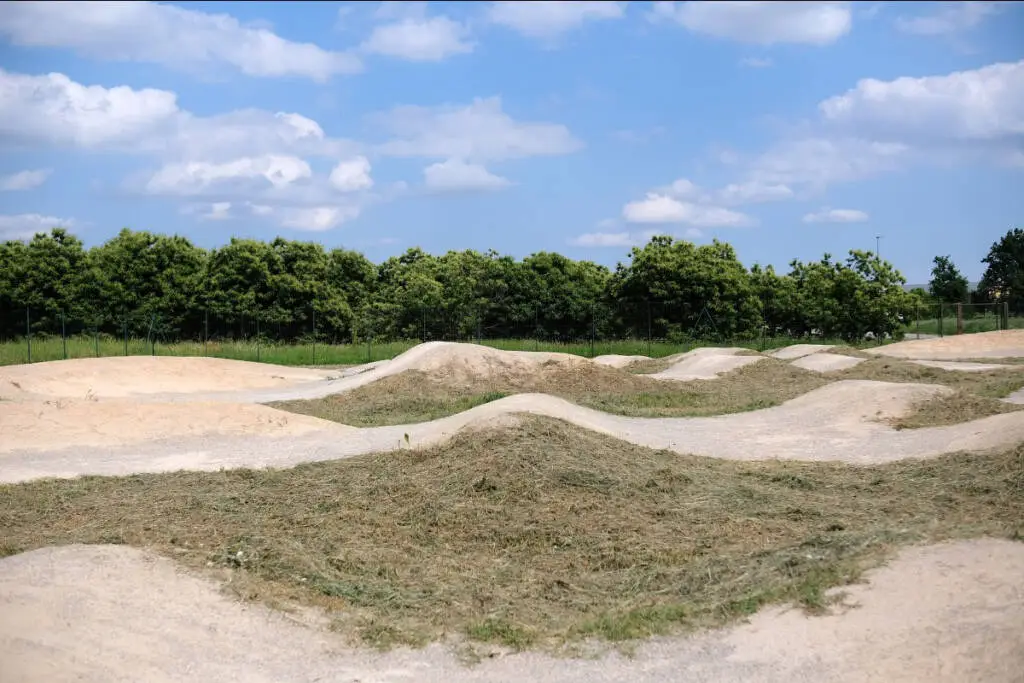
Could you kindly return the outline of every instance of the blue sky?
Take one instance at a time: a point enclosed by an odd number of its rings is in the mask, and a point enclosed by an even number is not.
[[[948,254],[974,280],[990,244],[1024,219],[1024,3],[745,2],[183,3],[3,2],[0,17],[0,237],[16,239],[56,224],[67,225],[89,245],[101,243],[123,227],[182,234],[209,248],[236,237],[305,239],[357,249],[377,261],[416,245],[436,254],[449,249],[492,249],[520,257],[545,249],[613,265],[651,234],[670,234],[701,243],[717,238],[733,243],[744,262],[776,265],[874,247],[881,234],[881,252],[913,282],[926,282],[933,255]]]

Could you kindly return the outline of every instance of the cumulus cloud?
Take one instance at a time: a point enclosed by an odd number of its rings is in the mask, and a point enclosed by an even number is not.
[[[37,233],[48,232],[53,228],[57,227],[72,228],[75,223],[74,219],[42,215],[34,214],[0,215],[0,240],[16,240],[29,239]]]
[[[393,57],[410,61],[424,61],[437,62],[454,55],[471,53],[475,46],[468,38],[468,30],[464,25],[445,16],[437,16],[429,18],[408,18],[375,27],[369,37],[361,47],[365,52]]]
[[[224,163],[194,162],[168,164],[155,173],[146,184],[147,191],[159,194],[171,194],[190,195],[203,193],[218,185],[258,180],[278,188],[286,187],[299,180],[311,177],[312,172],[308,163],[298,157],[268,155],[260,157],[244,157]]]
[[[975,27],[986,19],[996,15],[1012,2],[993,2],[972,1],[968,2],[942,2],[936,12],[911,17],[901,16],[895,20],[896,28],[905,33],[928,36],[950,35]],[[916,5],[909,5],[916,8]]]
[[[528,37],[550,40],[577,28],[588,21],[618,19],[624,16],[626,3],[622,2],[588,1],[573,1],[565,2],[546,0],[535,0],[530,2],[492,2],[488,14],[490,21],[514,30]]]
[[[228,14],[213,14],[155,2],[47,2],[3,2],[0,11],[0,33],[13,43],[22,46],[67,48],[89,57],[111,60],[149,62],[172,68],[203,69],[226,67],[254,77],[302,77],[324,82],[334,75],[360,72],[362,66],[359,58],[351,54],[323,49],[313,44],[290,41],[265,28],[244,25]]]
[[[703,1],[699,2],[654,2],[652,18],[673,21],[693,32],[745,43],[765,45],[788,43],[816,45],[820,46],[833,43],[850,31],[852,22],[849,2],[779,2],[757,1],[742,2],[724,1]]]
[[[395,137],[379,146],[379,151],[386,155],[400,157],[458,158],[471,162],[484,162],[527,157],[564,155],[581,149],[583,145],[564,125],[554,123],[517,121],[503,111],[501,99],[497,97],[477,98],[467,106],[448,105],[436,107],[403,106],[370,118]]]
[[[371,165],[367,158],[363,156],[358,156],[338,163],[333,169],[330,175],[330,183],[336,189],[342,192],[353,192],[370,189],[374,184],[370,175]]]
[[[178,107],[176,94],[166,90],[84,85],[58,73],[39,75],[18,74],[0,69],[0,141],[27,147],[43,145],[158,155],[188,160],[200,158],[221,160],[265,154],[289,154],[327,156],[342,156],[358,147],[352,141],[329,138],[315,121],[295,113],[248,109],[207,117],[197,116]]]
[[[852,209],[823,209],[820,211],[806,214],[803,218],[803,222],[808,223],[854,223],[865,222],[869,220],[869,215],[863,211]]]
[[[624,247],[633,246],[636,242],[629,232],[618,232],[612,233],[600,232],[582,234],[570,239],[569,244],[574,246],[589,247]]]
[[[622,215],[625,220],[632,223],[687,224],[699,227],[738,227],[752,225],[756,223],[750,216],[718,206],[695,203],[652,192],[647,194],[645,199],[628,203],[623,207]]]
[[[494,190],[509,186],[511,182],[490,172],[483,165],[467,163],[459,159],[450,159],[443,162],[432,164],[424,169],[424,182],[426,187],[431,190],[441,192]]]
[[[785,184],[779,183],[770,184],[757,180],[751,180],[741,183],[730,184],[718,191],[718,196],[723,203],[730,204],[749,204],[783,200],[792,198],[794,194],[793,190]]]
[[[288,208],[274,211],[281,214],[281,225],[303,231],[321,232],[330,230],[359,216],[361,209],[355,205],[341,205],[337,206],[325,206],[302,208]]]
[[[864,79],[846,93],[829,98],[820,103],[819,110],[827,121],[837,126],[880,138],[931,143],[943,141],[1007,141],[1024,142],[1024,60],[1010,63],[997,63],[977,69],[960,71],[941,76],[903,77],[888,81]]]
[[[0,191],[22,191],[32,189],[41,185],[46,182],[52,171],[49,169],[24,170],[11,174],[0,176]]]

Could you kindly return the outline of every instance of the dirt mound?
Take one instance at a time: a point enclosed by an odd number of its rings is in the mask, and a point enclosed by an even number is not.
[[[0,452],[25,450],[38,451],[61,449],[69,446],[98,448],[136,444],[159,439],[188,438],[207,435],[230,436],[292,436],[317,432],[343,434],[350,429],[341,425],[256,404],[202,403],[151,403],[116,400],[93,401],[68,399],[57,399],[30,403],[26,401],[0,403],[0,432],[3,436]]]
[[[396,358],[381,369],[387,370],[398,369],[419,371],[442,381],[464,382],[478,380],[505,379],[513,380],[548,370],[577,368],[592,365],[588,359],[571,354],[561,353],[517,351],[506,351],[475,344],[447,342],[429,342],[420,345]]]
[[[607,355],[596,356],[592,360],[595,364],[607,366],[615,368],[624,368],[634,363],[652,360],[649,357],[640,355],[633,355],[605,354]]]
[[[834,347],[833,345],[819,344],[796,344],[777,349],[769,354],[773,357],[782,360],[794,360],[808,355],[826,351]]]
[[[691,381],[716,379],[721,375],[765,359],[762,355],[737,355],[748,350],[740,347],[703,347],[675,356],[672,364],[665,370],[649,375],[650,377],[661,380]]]
[[[110,398],[149,394],[205,392],[238,389],[259,389],[317,382],[338,375],[337,371],[318,370],[206,357],[128,356],[118,357],[79,359],[0,367],[0,397],[17,398],[29,394],[54,397],[83,398],[89,397]]]
[[[1015,370],[1024,369],[1024,365],[1008,364],[985,363],[954,361],[928,360],[909,360],[910,363],[927,367],[953,371],[968,372],[984,372],[1004,370]]]
[[[868,353],[903,358],[937,360],[955,360],[977,358],[999,358],[1024,357],[1024,330],[1004,330],[999,331],[951,336],[940,338],[905,341],[865,350]]]
[[[792,366],[806,370],[824,373],[840,371],[854,367],[866,359],[856,357],[824,352],[820,352],[801,356],[791,362]]]

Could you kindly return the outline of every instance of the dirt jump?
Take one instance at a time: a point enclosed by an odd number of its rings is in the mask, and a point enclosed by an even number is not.
[[[564,659],[531,652],[499,654],[469,668],[441,644],[380,654],[343,644],[327,630],[294,617],[226,597],[210,579],[186,574],[171,560],[125,546],[69,546],[45,548],[0,559],[0,679],[14,681],[176,681],[216,679],[254,681],[615,681],[1019,681],[1024,659],[1019,637],[1024,630],[1024,606],[1018,580],[1024,573],[1024,543],[985,539],[906,549],[862,584],[846,588],[841,606],[814,618],[791,608],[765,608],[738,626],[685,637],[663,637],[638,644],[634,659],[613,653],[590,659]],[[1013,412],[948,426],[898,430],[888,424],[923,400],[953,393],[944,385],[838,380],[772,408],[703,418],[642,418],[608,414],[544,394],[514,394],[441,419],[398,426],[357,428],[270,408],[267,402],[331,396],[410,370],[447,380],[466,381],[558,370],[572,372],[596,365],[623,373],[643,356],[606,356],[591,360],[567,354],[500,351],[473,344],[421,344],[395,359],[342,370],[301,369],[207,358],[133,357],[64,361],[0,368],[0,482],[12,484],[46,478],[292,466],[303,463],[422,448],[447,441],[464,430],[499,427],[514,430],[521,414],[544,415],[633,444],[684,454],[743,461],[821,461],[868,465],[961,452],[984,453],[1024,443],[1024,412]],[[699,349],[664,360],[669,366],[649,376],[668,382],[709,381],[769,357],[824,375],[862,362],[823,345],[801,344],[763,355],[736,348]],[[959,371],[979,371],[971,359],[1024,358],[1024,330],[895,343],[868,352],[930,363],[960,361]],[[983,369],[1016,372],[1021,366],[992,362]]]

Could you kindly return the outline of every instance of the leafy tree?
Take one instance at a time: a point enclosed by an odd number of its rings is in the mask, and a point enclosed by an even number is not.
[[[165,335],[192,336],[199,332],[202,280],[207,254],[184,237],[159,235],[147,232],[123,229],[116,237],[89,251],[89,269],[86,279],[91,311],[104,329],[119,328],[125,316],[136,333],[153,325]]]
[[[1007,302],[1014,313],[1024,311],[1024,229],[1016,228],[1010,230],[998,241],[992,245],[987,256],[981,260],[987,266],[978,288],[992,301]]]
[[[760,329],[762,308],[747,270],[739,261],[732,246],[715,240],[712,244],[698,247],[689,242],[676,240],[668,236],[655,236],[645,246],[632,249],[632,263],[628,266],[619,265],[612,288],[614,298],[638,301],[650,300],[664,302],[662,316],[652,322],[655,334],[672,337],[693,336],[712,336],[726,338],[756,333]]]
[[[60,333],[60,318],[62,314],[73,319],[82,316],[88,308],[83,296],[83,276],[87,271],[86,265],[87,255],[80,240],[65,229],[55,227],[49,234],[37,233],[23,249],[9,246],[8,258],[13,263],[11,297],[19,308],[29,307],[32,311],[33,331]]]
[[[929,291],[936,300],[943,303],[962,303],[967,301],[969,292],[968,282],[948,256],[936,256],[933,261],[933,267],[931,273],[932,277],[929,284]]]

